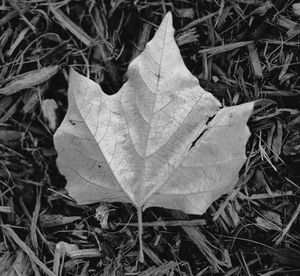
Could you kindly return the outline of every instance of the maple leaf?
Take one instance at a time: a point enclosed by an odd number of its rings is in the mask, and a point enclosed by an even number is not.
[[[103,201],[132,202],[137,208],[141,224],[141,209],[153,206],[161,206],[167,208],[179,209],[187,213],[200,214],[204,213],[214,200],[234,187],[238,179],[238,173],[246,159],[245,146],[250,134],[247,121],[253,109],[253,102],[237,106],[220,109],[221,105],[212,95],[201,88],[198,81],[185,66],[175,41],[171,13],[167,13],[153,39],[147,44],[142,54],[131,62],[128,69],[128,80],[116,95],[108,96],[102,91],[99,85],[74,71],[70,70],[68,96],[69,104],[66,116],[54,136],[55,147],[58,153],[57,165],[61,173],[66,177],[69,194],[80,204],[85,204]],[[141,226],[139,230],[141,240]]]

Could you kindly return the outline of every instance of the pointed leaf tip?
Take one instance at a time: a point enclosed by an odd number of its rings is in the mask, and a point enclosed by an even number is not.
[[[171,11],[169,11],[164,17],[162,23],[161,22],[160,26],[166,25],[168,29],[169,27],[173,28],[173,19]]]
[[[168,11],[165,16],[163,20],[166,19],[168,20],[168,23],[170,19],[170,23],[173,23],[172,20],[173,22],[172,15],[171,11]]]
[[[152,40],[162,40],[161,46],[163,46],[164,42],[165,44],[168,44],[168,40],[169,41],[174,40],[174,32],[172,16],[171,12],[168,12],[164,17],[155,34]],[[166,42],[167,40],[167,43],[165,43]],[[175,44],[175,41],[174,42]]]

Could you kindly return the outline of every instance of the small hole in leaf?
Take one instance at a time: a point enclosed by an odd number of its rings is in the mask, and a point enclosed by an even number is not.
[[[76,125],[76,124],[73,120],[69,119],[69,121],[72,125]]]

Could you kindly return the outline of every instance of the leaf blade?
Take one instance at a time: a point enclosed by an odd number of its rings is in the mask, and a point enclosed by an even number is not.
[[[131,202],[139,209],[143,207],[156,206],[179,209],[189,213],[202,214],[212,202],[234,185],[238,178],[238,173],[245,160],[245,146],[250,133],[246,124],[253,108],[253,102],[242,106],[219,109],[221,105],[212,95],[201,88],[197,80],[186,67],[175,42],[171,14],[168,13],[153,38],[147,45],[143,53],[130,63],[128,71],[128,80],[116,95],[108,96],[102,91],[99,85],[71,70],[69,85],[69,106],[65,119],[55,135],[54,140],[58,155],[57,163],[61,172],[67,177],[69,193],[80,203],[90,203],[100,201],[114,201]],[[217,113],[215,117],[207,127],[207,121]],[[229,146],[223,146],[225,137]]]
[[[86,115],[81,113],[81,109],[88,103],[88,97],[86,100],[76,99],[76,92],[85,91],[87,87],[93,88],[90,90],[101,96],[102,90],[98,85],[71,69],[69,77],[68,104],[68,109],[64,119],[60,126],[54,134],[54,141],[55,147],[58,153],[57,164],[60,171],[67,179],[67,188],[71,196],[80,204],[89,204],[99,201],[99,194],[104,201],[120,201],[125,202],[130,201],[119,186],[94,138],[86,122],[83,118]]]

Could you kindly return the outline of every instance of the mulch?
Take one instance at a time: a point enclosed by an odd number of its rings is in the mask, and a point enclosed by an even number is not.
[[[300,1],[243,0],[155,1],[140,0],[132,1],[121,0],[85,1],[10,0],[1,2],[0,11],[0,276],[21,275],[174,275],[300,275],[300,202],[299,198],[300,168],[300,39]],[[57,155],[53,143],[53,134],[65,115],[67,108],[68,75],[70,67],[99,83],[107,94],[115,94],[125,82],[128,65],[143,49],[168,11],[172,11],[176,39],[186,66],[199,80],[200,85],[220,100],[225,107],[255,100],[260,100],[248,123],[252,134],[246,148],[248,159],[240,173],[240,179],[233,191],[214,202],[203,216],[189,215],[179,211],[160,208],[149,208],[143,213],[144,227],[143,235],[145,263],[138,263],[137,213],[133,205],[121,203],[78,205],[69,197],[65,188],[66,180],[59,172],[55,162]]]

